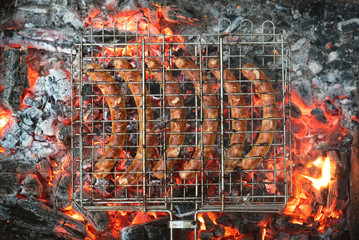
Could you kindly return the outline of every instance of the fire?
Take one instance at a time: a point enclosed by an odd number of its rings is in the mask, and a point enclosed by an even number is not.
[[[331,176],[330,159],[327,157],[323,162],[322,158],[318,158],[315,162],[313,162],[314,165],[322,168],[322,176],[318,179],[313,178],[308,176],[304,176],[304,177],[313,182],[313,186],[318,190],[320,190],[321,187],[327,187],[331,179]]]
[[[222,215],[225,215],[225,213],[220,213],[209,212],[205,213],[199,213],[197,218],[200,224],[199,227],[199,232],[204,231],[210,231],[214,229],[216,225],[217,225],[223,228],[224,229],[224,233],[223,236],[218,239],[225,239],[228,237],[235,237],[236,239],[242,236],[238,230],[238,229],[231,227],[222,225],[222,224],[217,223],[216,219]],[[210,229],[207,229],[206,223],[204,219],[204,215],[212,222],[214,227]]]
[[[30,88],[31,89],[32,89],[36,82],[36,81],[39,77],[39,76],[38,72],[33,69],[28,65],[28,77]]]
[[[1,107],[0,105],[0,138],[1,138],[5,131],[14,123],[14,118],[13,120],[11,111]]]
[[[80,221],[85,221],[85,220],[82,215],[81,215],[73,209],[71,205],[70,205],[61,211],[65,212],[63,213],[71,217],[72,218],[73,218]]]

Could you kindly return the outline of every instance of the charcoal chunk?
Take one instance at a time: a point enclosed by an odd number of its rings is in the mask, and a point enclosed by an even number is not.
[[[52,173],[51,167],[49,161],[46,159],[42,159],[37,165],[37,169],[40,174],[47,182],[51,181]]]
[[[202,215],[207,232],[208,231],[214,228],[215,226],[215,225],[212,220],[211,220],[207,214],[208,213],[205,213]]]
[[[146,239],[146,232],[144,228],[142,226],[138,225],[134,225],[126,227],[121,230],[121,239],[124,240],[133,240]]]
[[[36,172],[37,171],[36,166],[37,165],[33,162],[25,160],[19,160],[15,172],[21,175],[26,174],[31,174]]]
[[[232,221],[231,220],[230,216],[228,215],[225,215],[218,217],[216,220],[217,223],[220,224],[224,225],[225,226],[230,226]]]
[[[169,235],[169,231],[167,226],[169,218],[159,218],[159,219],[148,222],[142,224],[138,224],[132,225],[126,227],[121,230],[121,239],[124,240],[137,240],[141,239],[156,240],[165,240],[170,239]]]
[[[39,180],[37,176],[33,174],[30,174],[26,176],[26,178],[22,181],[21,185],[22,185],[20,193],[29,197],[38,197],[41,195],[43,188],[43,187]]]
[[[145,225],[145,229],[147,237],[150,240],[167,239],[169,238],[165,237],[168,235],[168,229],[165,227],[159,228],[159,227],[148,224],[149,225]]]
[[[326,124],[327,120],[322,109],[318,108],[316,108],[311,111],[311,115],[312,115],[319,121],[325,124]]]
[[[4,173],[0,173],[0,199],[2,195],[3,196],[15,196],[20,188],[19,179],[20,181],[20,175],[13,173],[6,173],[2,172]]]
[[[213,239],[211,238],[215,235],[211,232],[205,231],[201,231],[199,235],[199,239],[204,240],[208,240]]]
[[[104,231],[109,223],[110,221],[110,217],[108,213],[109,212],[97,211],[87,211],[80,206],[77,202],[73,202],[72,206],[74,210],[81,214],[88,222],[90,224],[98,231]],[[84,188],[82,193],[85,200],[86,199],[90,199],[92,195],[91,191]],[[80,199],[80,191],[76,191],[74,194],[74,199]],[[99,198],[99,196],[96,197]],[[140,239],[142,238],[137,238]]]
[[[225,229],[224,227],[220,225],[216,225],[212,231],[211,232],[217,237],[222,237],[225,233]]]
[[[324,101],[325,105],[325,109],[326,113],[327,113],[331,115],[336,116],[339,114],[339,109],[333,104],[331,100],[326,100]]]
[[[359,18],[354,18],[352,19],[340,22],[338,25],[338,30],[344,32],[351,32],[355,31],[359,29]]]
[[[27,65],[24,60],[27,56],[27,49],[18,48],[6,47],[4,53],[5,62],[6,68],[6,80],[5,87],[3,95],[3,99],[6,104],[11,108],[13,112],[17,112],[20,106],[21,102],[20,97],[24,89],[28,88],[29,86],[27,75]]]
[[[54,204],[58,209],[62,209],[70,205],[70,196],[69,189],[71,181],[71,175],[66,171],[62,170],[55,175],[54,182],[52,190],[53,194],[52,196],[52,200]]]
[[[182,203],[178,203],[174,205],[174,215],[178,217],[182,217],[186,216],[191,215],[194,213],[195,209],[195,204],[193,203],[188,202],[184,202]]]

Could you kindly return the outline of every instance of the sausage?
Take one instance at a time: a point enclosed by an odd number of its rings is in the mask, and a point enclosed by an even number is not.
[[[108,104],[110,111],[112,123],[112,133],[108,145],[105,149],[104,153],[102,157],[102,161],[98,161],[95,166],[94,171],[95,172],[94,176],[98,178],[103,178],[108,175],[111,170],[116,163],[116,160],[108,160],[111,159],[115,159],[119,157],[121,153],[126,140],[127,124],[127,116],[125,106],[125,102],[122,94],[120,90],[115,81],[108,72],[106,72],[99,64],[93,63],[87,66],[87,74],[94,82],[98,82],[97,85],[103,94],[105,99]],[[104,70],[96,72],[90,70],[92,70]],[[105,83],[99,83],[101,82],[107,82]]]
[[[198,95],[199,97],[202,88],[203,94],[202,99],[204,120],[203,123],[203,135],[202,139],[203,145],[203,165],[215,150],[215,147],[209,145],[214,145],[216,138],[217,131],[218,127],[218,103],[216,98],[213,92],[211,84],[205,82],[209,81],[208,80],[205,74],[202,74],[202,87],[200,83],[200,77],[199,66],[190,60],[183,58],[177,58],[175,61],[176,66],[180,69],[197,69],[195,70],[182,70],[192,81]],[[201,148],[197,147],[195,152],[192,157],[192,158],[180,174],[181,179],[189,179],[194,178],[201,166]]]
[[[234,132],[231,136],[230,143],[230,147],[227,153],[226,157],[224,161],[224,166],[225,170],[232,170],[238,165],[241,160],[244,144],[246,140],[247,120],[243,120],[247,118],[247,112],[245,106],[245,100],[243,95],[240,95],[241,91],[241,88],[234,75],[228,69],[224,68],[223,71],[223,87],[227,94],[231,108],[231,115],[235,120],[232,120],[232,128]],[[217,58],[211,58],[208,63],[208,66],[215,77],[220,81],[220,66],[219,62]],[[242,120],[236,120],[241,118]]]
[[[242,71],[243,75],[248,79],[253,82],[258,92],[261,93],[261,97],[263,108],[263,119],[260,133],[256,142],[254,146],[248,154],[244,158],[241,164],[243,169],[252,169],[252,171],[267,154],[274,139],[275,132],[274,132],[277,128],[277,119],[267,119],[270,118],[278,118],[278,112],[276,104],[276,96],[272,86],[268,80],[264,72],[251,63],[248,63],[243,66]]]
[[[139,142],[140,147],[138,147],[136,155],[131,165],[127,168],[126,172],[121,175],[119,179],[119,184],[123,185],[127,185],[135,183],[142,173],[143,169],[143,164],[142,160],[143,154],[143,147],[142,143],[143,139],[142,130],[143,113],[142,108],[143,104],[142,99],[142,94],[145,94],[145,101],[146,105],[145,114],[146,121],[145,128],[146,136],[145,141],[146,149],[145,156],[146,160],[153,157],[154,135],[154,114],[151,108],[151,101],[147,87],[145,87],[145,93],[142,92],[142,77],[138,71],[133,71],[134,67],[125,59],[118,59],[114,61],[115,69],[121,69],[119,73],[123,79],[127,82],[129,82],[128,85],[134,97],[135,102],[138,109],[137,109],[140,122],[139,123],[139,129],[140,133]],[[132,83],[137,82],[139,83]]]
[[[171,133],[169,139],[169,146],[166,150],[166,154],[168,159],[167,164],[167,170],[171,170],[175,164],[179,155],[181,149],[181,145],[183,145],[185,140],[186,123],[186,119],[184,105],[184,98],[180,95],[181,91],[175,79],[169,71],[165,71],[165,78],[165,93],[167,96],[168,104],[170,107],[171,129]],[[162,71],[159,71],[163,68],[157,60],[149,60],[148,65],[149,69],[153,70],[152,74],[163,89],[163,76]],[[164,160],[162,159],[157,162],[153,169],[154,175],[161,180],[164,176]]]

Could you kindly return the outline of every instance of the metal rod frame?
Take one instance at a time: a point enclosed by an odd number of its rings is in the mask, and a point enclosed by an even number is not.
[[[93,29],[93,22],[99,21],[103,24],[102,19],[94,19],[89,32],[84,34],[80,43],[74,45],[73,50],[71,75],[73,98],[71,103],[72,113],[71,119],[72,139],[71,143],[72,165],[72,199],[89,211],[154,211],[167,212],[172,220],[175,205],[186,202],[195,204],[195,221],[199,212],[280,212],[285,206],[292,190],[290,84],[290,54],[282,34],[278,33],[273,23],[269,21],[264,22],[259,30],[255,30],[251,21],[245,20],[241,23],[238,32],[194,35],[169,35],[144,33],[140,31],[133,33],[127,31],[127,20],[119,18],[114,21],[114,29]],[[183,165],[191,156],[184,154],[189,147],[200,147],[203,153],[203,145],[202,141],[203,105],[193,88],[193,83],[182,74],[181,70],[174,68],[174,50],[184,46],[185,56],[191,59],[199,65],[199,69],[187,69],[193,71],[199,71],[201,85],[203,74],[211,75],[206,62],[212,57],[217,57],[220,61],[220,74],[221,78],[218,82],[212,74],[210,81],[217,90],[216,95],[219,102],[219,127],[215,146],[218,150],[205,165],[202,153],[201,159],[202,169],[194,180],[183,180],[179,178],[180,169],[176,166],[171,170],[164,168],[165,178],[160,181],[154,177],[152,167],[159,158],[168,161],[165,149],[171,146],[165,141],[160,141],[154,146],[158,151],[156,158],[146,159],[145,153],[147,146],[145,136],[142,143],[138,143],[139,132],[127,133],[127,142],[123,149],[127,152],[144,144],[142,175],[135,185],[119,186],[116,177],[121,175],[123,171],[114,170],[108,174],[113,175],[115,180],[99,180],[93,177],[95,162],[100,160],[99,147],[106,149],[105,139],[112,133],[108,129],[112,121],[110,117],[105,117],[107,108],[104,98],[97,102],[101,93],[95,90],[95,83],[85,77],[86,65],[93,62],[102,63],[117,81],[122,90],[127,103],[134,97],[128,90],[127,83],[116,74],[118,69],[108,68],[106,62],[121,58],[131,61],[135,64],[135,70],[142,74],[142,110],[145,117],[145,84],[151,93],[158,83],[153,80],[147,80],[145,75],[151,72],[146,66],[148,59],[155,58],[164,65],[161,70],[164,78],[166,70],[172,72],[181,88],[183,97],[193,99],[193,104],[184,106],[186,113],[191,130],[184,133],[170,133],[186,135],[186,141],[183,146],[176,165]],[[263,119],[259,113],[262,107],[256,100],[261,95],[256,93],[253,84],[241,75],[241,68],[247,61],[252,61],[265,72],[276,91],[279,114],[277,119],[281,124],[275,132],[276,137],[269,154],[255,170],[245,170],[226,172],[224,168],[224,162],[231,132],[231,124],[232,118],[227,94],[223,88],[223,68],[227,68],[235,74],[240,85],[248,90],[241,93],[246,99],[246,110],[251,117],[248,122],[246,153],[255,145],[255,136],[260,133],[260,123]],[[159,106],[151,106],[156,115],[155,126],[169,126],[169,107],[166,103],[167,94],[163,90],[168,82],[163,80],[163,88],[160,92],[150,96],[158,100]],[[134,120],[137,107],[133,104],[125,108],[130,112],[128,122],[142,124],[143,135],[152,133],[145,133],[146,118]],[[106,47],[124,52],[124,56],[106,56]],[[84,84],[90,85],[93,92],[84,99],[83,90]],[[159,130],[154,136],[163,140],[169,134]],[[231,30],[231,22],[227,19],[222,19],[217,26],[219,30],[226,22]],[[128,162],[127,167],[132,160],[128,157],[119,159],[117,164]],[[136,56],[126,56],[132,47],[136,47]],[[149,21],[141,17],[136,23],[145,22],[149,30]],[[105,116],[101,119],[90,118],[101,112]],[[130,144],[130,137],[137,137],[137,144]],[[83,194],[84,187],[92,193],[90,197]],[[184,37],[184,42],[167,41]],[[117,30],[121,22],[126,31]],[[102,141],[101,145],[95,145],[96,139]],[[190,93],[185,91],[192,88]],[[200,96],[204,94],[201,89]]]

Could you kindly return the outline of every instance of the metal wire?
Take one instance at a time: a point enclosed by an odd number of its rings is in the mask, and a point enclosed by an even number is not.
[[[187,35],[174,35],[154,34],[141,30],[129,33],[126,19],[115,19],[113,30],[104,29],[102,19],[93,19],[102,23],[102,29],[94,29],[92,25],[89,33],[84,34],[81,43],[74,45],[72,76],[73,93],[71,125],[73,139],[71,143],[73,188],[73,201],[79,202],[86,210],[123,211],[166,211],[172,216],[176,208],[185,202],[193,204],[195,214],[205,211],[244,212],[279,212],[284,208],[291,193],[292,186],[290,104],[290,78],[288,69],[290,65],[289,53],[281,33],[277,33],[275,26],[271,21],[264,22],[257,32],[250,20],[241,21],[239,32],[222,33],[219,29],[217,34]],[[225,152],[229,149],[229,138],[233,132],[231,124],[232,120],[248,120],[247,139],[243,156],[255,145],[256,138],[260,132],[263,106],[259,100],[261,96],[250,81],[244,78],[241,73],[242,67],[246,62],[252,62],[264,71],[276,92],[279,115],[275,119],[279,122],[270,152],[255,170],[237,170],[229,172],[224,169]],[[110,124],[115,120],[111,120],[104,97],[93,81],[85,76],[86,65],[95,62],[99,63],[107,69],[98,71],[110,72],[123,92],[126,103],[128,131],[126,135],[126,146],[123,146],[124,154],[118,156],[117,165],[104,180],[95,179],[93,171],[95,164],[99,160],[111,133]],[[200,71],[200,84],[204,74],[208,75],[219,103],[218,109],[220,118],[217,138],[214,146],[218,150],[208,159],[203,158],[203,135],[202,122],[211,120],[203,119],[204,106],[197,95],[191,81],[181,71],[173,66],[177,54],[191,59],[199,65],[199,69],[184,69],[191,71]],[[182,92],[178,96],[184,98],[187,121],[187,131],[183,133],[170,133],[170,112],[166,97],[172,95],[165,92],[166,85],[172,82],[163,80],[163,89],[150,77],[152,72],[147,67],[148,59],[156,59],[162,63],[162,77],[169,71],[177,80]],[[228,102],[228,95],[223,88],[223,71],[224,67],[230,70],[237,78],[242,90],[241,94],[246,100],[246,109],[250,119],[239,119],[231,116],[231,107]],[[186,138],[175,167],[171,169],[164,168],[164,179],[160,180],[154,176],[153,166],[160,158],[167,162],[166,148],[175,146],[169,145],[167,139],[170,134],[184,134]],[[136,184],[121,187],[116,180],[127,168],[132,161],[133,153],[143,144],[143,157],[149,147],[155,148],[153,158],[143,158],[143,172]],[[132,62],[136,70],[120,70],[140,72],[142,76],[141,86],[143,91],[141,96],[135,96],[129,91],[128,84],[133,82],[124,82],[117,73],[119,69],[111,68],[113,60],[122,58]],[[201,165],[201,174],[192,180],[182,180],[178,175],[197,147],[202,148]],[[141,109],[145,117],[145,84],[152,98],[152,109],[156,119],[138,119],[137,110]],[[212,56],[220,60],[220,80],[215,79],[210,73],[207,63]],[[150,133],[145,131],[146,121],[154,121],[155,133]],[[146,134],[153,134],[156,140],[153,146],[146,145]],[[133,97],[141,97],[143,106],[138,107],[134,104]],[[143,143],[139,143],[139,123],[143,128]],[[136,21],[137,30],[140,21],[144,21],[150,29],[148,19],[141,18]],[[219,23],[218,29],[226,22],[231,26],[229,19],[222,19]],[[123,23],[125,31],[121,32],[115,27]],[[201,89],[200,96],[205,95]]]

